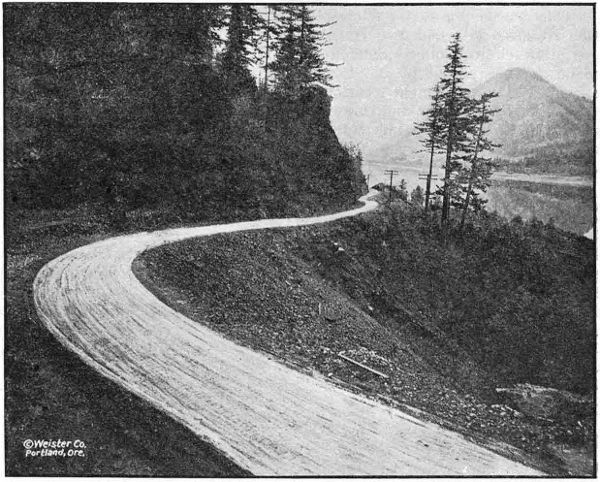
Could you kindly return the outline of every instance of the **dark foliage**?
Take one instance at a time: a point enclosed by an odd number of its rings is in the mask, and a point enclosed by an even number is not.
[[[467,72],[464,61],[466,57],[463,52],[459,33],[455,33],[448,47],[447,62],[444,67],[443,75],[439,83],[439,99],[442,105],[442,118],[441,139],[445,147],[444,181],[443,186],[438,193],[443,196],[442,217],[442,223],[448,222],[451,200],[459,196],[459,185],[455,177],[456,172],[461,169],[461,161],[464,160],[465,153],[469,152],[469,142],[468,135],[472,126],[470,114],[472,104],[469,98],[470,90],[463,85]]]
[[[335,65],[326,61],[321,50],[326,44],[325,39],[327,34],[322,30],[332,24],[320,24],[316,22],[313,10],[305,5],[286,5],[277,7],[278,28],[280,35],[274,46],[277,56],[270,67],[275,76],[275,89],[290,96],[296,96],[302,90],[315,85],[331,86],[331,76],[328,70]]]
[[[361,283],[380,285],[391,299],[403,299],[402,304],[425,321],[439,327],[494,376],[498,383],[528,382],[590,394],[594,389],[594,291],[595,269],[593,242],[537,221],[508,223],[493,214],[482,215],[466,225],[462,234],[458,226],[450,229],[445,239],[434,219],[423,218],[421,212],[408,210],[400,216],[377,216],[371,221],[368,230],[351,228],[347,231],[355,233],[357,249],[381,268],[378,277]]]
[[[424,146],[424,152],[428,152],[429,156],[429,167],[425,192],[425,210],[429,209],[431,193],[431,183],[433,171],[434,154],[444,152],[444,141],[443,137],[444,131],[444,126],[442,120],[444,113],[442,107],[440,96],[440,84],[438,83],[433,90],[432,101],[430,108],[423,113],[425,120],[415,124],[415,130],[412,135],[422,135],[426,136],[418,141]]]
[[[329,124],[328,100],[322,91],[306,88],[294,102],[276,97],[260,98],[248,69],[250,44],[257,12],[244,7],[231,7],[229,14],[219,5],[141,4],[11,4],[5,10],[6,120],[6,200],[8,204],[31,208],[50,207],[63,208],[86,202],[112,215],[117,225],[125,220],[127,212],[136,209],[158,209],[171,212],[179,221],[279,214],[299,208],[308,197],[311,205],[345,203],[358,191],[350,159],[339,144]],[[228,19],[230,37],[226,42],[223,63],[218,69],[214,49],[220,42],[217,35]],[[264,109],[273,112],[269,126],[265,127]],[[288,119],[279,123],[280,109],[285,108]]]
[[[471,91],[463,85],[468,74],[459,32],[455,33],[448,47],[447,62],[444,66],[442,77],[435,87],[430,108],[423,113],[425,120],[415,124],[415,135],[425,136],[420,140],[430,158],[425,197],[425,210],[429,207],[432,170],[435,154],[445,154],[444,171],[444,180],[442,186],[438,188],[436,194],[442,196],[442,224],[448,224],[451,206],[461,208],[463,212],[463,224],[469,209],[477,211],[482,209],[486,201],[479,194],[486,192],[494,163],[482,154],[498,146],[485,137],[489,131],[487,124],[491,122],[493,114],[500,110],[490,108],[490,100],[497,97],[497,93],[487,93],[476,99],[471,98]]]
[[[481,210],[488,201],[479,195],[485,193],[491,184],[491,175],[494,165],[490,158],[485,157],[485,151],[490,151],[499,146],[490,141],[487,135],[490,130],[484,127],[492,121],[492,116],[500,110],[490,108],[489,101],[497,97],[498,93],[485,93],[478,99],[474,99],[471,116],[475,128],[472,137],[472,153],[467,159],[467,166],[463,166],[459,172],[458,177],[462,184],[463,198],[459,204],[462,209],[462,220],[460,224],[464,225],[467,214],[470,207],[476,211]]]
[[[262,26],[262,19],[253,5],[233,4],[230,8],[230,13],[228,21],[228,34],[224,52],[221,61],[222,67],[229,89],[233,92],[256,90],[256,84],[250,72],[250,68],[256,57],[259,30]]]
[[[424,202],[424,198],[423,189],[419,186],[418,186],[411,192],[410,199],[411,203],[417,206],[422,207],[423,207]]]

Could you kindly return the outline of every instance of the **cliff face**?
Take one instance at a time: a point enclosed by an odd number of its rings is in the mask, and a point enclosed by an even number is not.
[[[269,108],[270,116],[267,126],[271,141],[270,146],[276,158],[280,159],[282,168],[285,172],[286,184],[284,188],[288,193],[305,201],[309,206],[315,202],[325,205],[346,205],[353,202],[360,194],[364,181],[357,159],[350,155],[346,149],[341,146],[330,122],[331,99],[324,88],[315,87],[306,91],[297,99],[291,101],[276,95],[271,96]]]
[[[329,122],[330,99],[324,89],[312,88],[293,99],[259,92],[251,81],[234,89],[215,60],[210,27],[218,16],[214,6],[156,5],[88,4],[72,7],[66,4],[29,4],[10,7],[7,12],[5,53],[6,73],[6,202],[22,207],[68,207],[83,203],[97,205],[99,210],[160,209],[184,220],[260,217],[318,210],[321,206],[333,209],[356,200],[360,179],[351,156],[341,147]],[[192,37],[181,34],[185,28],[205,27]]]

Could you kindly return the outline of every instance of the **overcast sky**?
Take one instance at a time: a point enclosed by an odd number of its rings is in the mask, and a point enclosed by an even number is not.
[[[536,72],[561,89],[591,98],[593,94],[593,11],[591,6],[455,6],[329,6],[315,7],[320,22],[338,21],[329,28],[331,45],[325,49],[327,60],[345,64],[333,69],[334,83],[341,85],[329,91],[333,95],[332,120],[335,129],[342,141],[359,143],[366,150],[384,141],[401,128],[411,126],[428,104],[429,90],[440,78],[450,37],[455,31],[462,34],[471,86],[475,86],[495,74],[513,67],[521,67]]]

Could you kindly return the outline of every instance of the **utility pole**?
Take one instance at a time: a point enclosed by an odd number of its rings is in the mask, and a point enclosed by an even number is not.
[[[396,170],[386,170],[385,169],[384,174],[390,174],[389,199],[390,205],[392,201],[393,177],[394,175],[398,175],[400,173]]]

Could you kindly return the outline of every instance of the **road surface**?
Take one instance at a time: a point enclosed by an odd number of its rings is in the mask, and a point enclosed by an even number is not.
[[[60,342],[100,373],[158,407],[224,452],[233,462],[257,475],[542,475],[535,471],[473,444],[457,434],[333,386],[326,381],[297,372],[254,351],[237,345],[199,323],[194,322],[161,303],[133,275],[130,264],[145,250],[167,243],[194,237],[239,231],[321,223],[359,214],[376,208],[376,202],[366,200],[363,207],[337,214],[301,219],[278,219],[140,233],[109,239],[76,249],[48,263],[38,274],[34,283],[35,306],[41,320]]]

